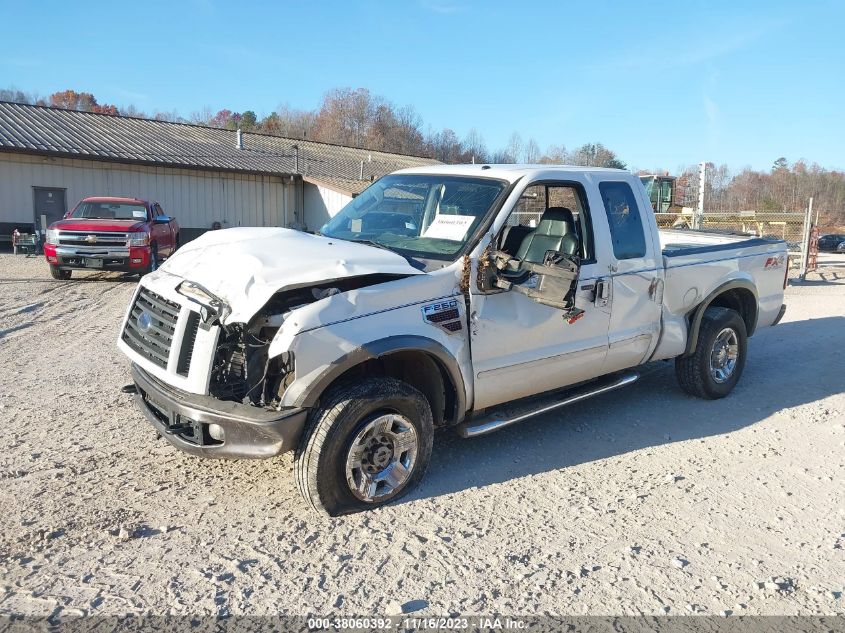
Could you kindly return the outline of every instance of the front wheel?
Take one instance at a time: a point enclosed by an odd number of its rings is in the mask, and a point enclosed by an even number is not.
[[[72,271],[68,269],[62,269],[57,266],[50,265],[50,271],[51,275],[54,279],[61,280],[66,280],[70,279],[72,275]]]
[[[154,272],[158,267],[158,252],[157,245],[153,244],[150,247],[150,260],[148,265],[146,269],[143,274]]]
[[[691,395],[707,399],[717,399],[725,397],[733,390],[743,372],[747,351],[747,334],[745,324],[742,318],[735,310],[719,307],[710,307],[705,310],[699,330],[696,351],[690,356],[677,358],[675,363],[676,377],[682,389]]]
[[[399,498],[416,486],[423,476],[429,464],[433,441],[433,419],[428,401],[417,389],[399,380],[385,377],[373,377],[358,383],[340,386],[327,395],[322,406],[312,412],[296,453],[294,470],[301,494],[313,509],[334,516],[377,507]]]

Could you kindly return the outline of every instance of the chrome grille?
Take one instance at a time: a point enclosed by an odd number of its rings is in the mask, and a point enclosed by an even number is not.
[[[135,351],[160,367],[166,368],[176,327],[180,309],[179,305],[147,289],[142,287],[133,305],[122,336],[123,341]],[[142,329],[139,320],[143,314],[147,314],[149,318],[149,326]]]
[[[124,232],[92,231],[67,231],[59,230],[58,241],[59,245],[68,246],[103,246],[107,247],[120,246],[125,247],[128,240],[128,233]]]

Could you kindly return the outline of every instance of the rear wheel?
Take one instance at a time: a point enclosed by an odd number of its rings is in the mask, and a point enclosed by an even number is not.
[[[733,390],[743,372],[747,351],[747,336],[745,324],[742,318],[735,310],[719,307],[711,307],[706,309],[701,323],[695,352],[689,357],[677,357],[675,365],[677,379],[682,389],[691,395],[707,399],[718,399],[726,396]]]
[[[334,516],[377,507],[399,498],[417,485],[428,467],[433,443],[433,420],[429,403],[420,392],[406,383],[392,378],[374,377],[355,384],[341,386],[328,394],[323,405],[312,412],[295,456],[295,474],[301,494],[313,509]]]
[[[50,271],[51,275],[54,279],[61,280],[66,280],[70,279],[72,275],[72,271],[68,269],[62,269],[57,266],[50,265]]]

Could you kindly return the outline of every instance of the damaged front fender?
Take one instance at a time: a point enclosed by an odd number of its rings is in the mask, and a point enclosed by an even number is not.
[[[294,355],[296,376],[281,399],[281,406],[301,406],[307,402],[315,402],[327,385],[327,377],[335,378],[348,369],[347,365],[379,357],[388,352],[378,347],[377,342],[386,340],[407,342],[412,339],[422,341],[426,345],[391,348],[391,352],[436,349],[437,353],[428,354],[435,358],[443,357],[459,376],[472,376],[466,308],[459,286],[460,263],[425,275],[406,278],[338,294],[302,307],[288,314],[270,345],[270,357],[290,351]],[[436,320],[426,319],[424,308],[431,303],[454,302],[461,328],[449,329],[439,327]],[[460,380],[460,403],[472,402],[472,385]]]

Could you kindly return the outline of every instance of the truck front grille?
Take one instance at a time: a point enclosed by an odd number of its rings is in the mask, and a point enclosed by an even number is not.
[[[60,229],[58,239],[59,245],[67,246],[88,247],[126,247],[128,238],[128,234],[124,232],[113,232],[93,231],[89,232],[81,231],[61,231]]]
[[[142,287],[133,305],[122,336],[123,340],[130,348],[160,367],[166,368],[181,306],[147,289]],[[189,337],[192,352],[194,336]],[[185,367],[191,363],[189,356]]]

